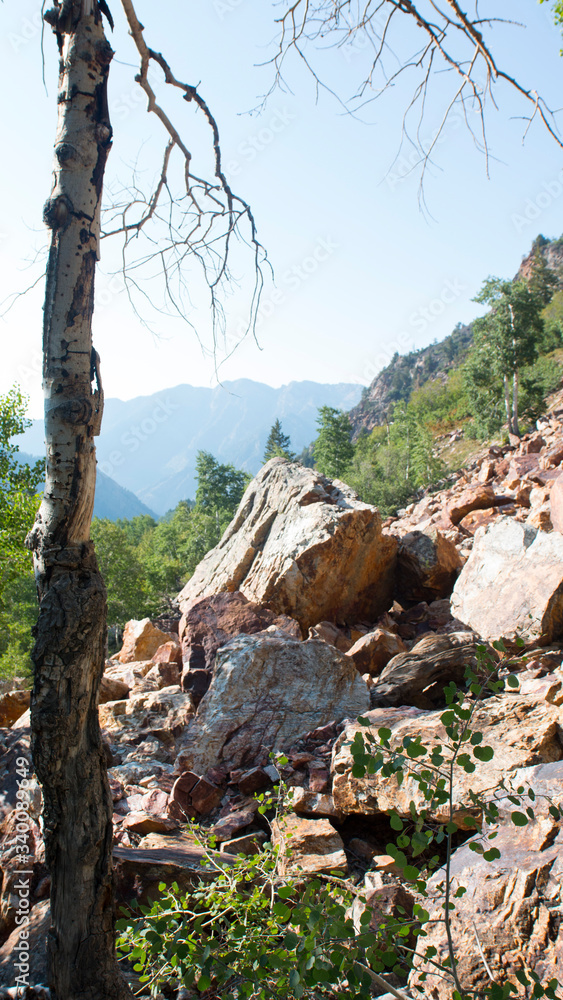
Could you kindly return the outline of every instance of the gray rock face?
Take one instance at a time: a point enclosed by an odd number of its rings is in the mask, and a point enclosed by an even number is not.
[[[487,529],[476,532],[473,550],[456,583],[452,597],[452,614],[487,640],[502,638],[512,639],[518,635],[526,641],[532,640],[546,643],[563,636],[563,537],[558,533],[547,533],[504,516]]]
[[[355,718],[369,708],[369,694],[366,686],[350,659],[319,639],[296,641],[279,632],[274,634],[242,635],[232,640],[217,653],[215,671],[212,683],[186,733],[186,739],[177,761],[177,768],[201,774],[216,766],[238,767],[253,764],[257,758],[288,745],[301,735],[333,720]]]
[[[332,482],[315,471],[275,457],[263,467],[245,492],[236,515],[218,545],[206,555],[179,596],[180,607],[185,614],[201,598],[224,591],[240,590],[249,600],[268,605],[276,614],[285,614],[297,619],[304,631],[322,620],[337,622],[373,620],[390,606],[394,582],[397,540],[382,533],[380,515],[375,507],[361,502],[351,489],[339,481]]]

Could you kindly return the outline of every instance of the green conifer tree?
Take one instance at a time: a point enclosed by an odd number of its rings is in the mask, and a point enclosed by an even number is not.
[[[289,436],[283,433],[280,420],[277,417],[270,431],[266,444],[263,461],[265,463],[275,457],[281,457],[292,461],[296,458],[290,448],[291,442]]]

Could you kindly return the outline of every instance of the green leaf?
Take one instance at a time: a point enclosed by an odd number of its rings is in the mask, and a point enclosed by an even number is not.
[[[289,978],[289,986],[293,989],[299,986],[300,982],[300,974],[297,969],[293,969],[290,973]]]
[[[484,851],[483,856],[486,861],[491,862],[501,857],[501,852],[496,848],[491,848],[490,850]]]
[[[506,678],[506,682],[510,688],[519,688],[520,684],[518,677],[512,674]]]
[[[527,816],[521,812],[517,811],[512,811],[511,816],[512,821],[517,827],[522,827],[527,825],[529,821]]]
[[[492,747],[488,746],[477,746],[473,748],[473,753],[476,758],[484,762],[490,761],[494,756],[494,751]]]
[[[392,828],[396,831],[402,831],[404,825],[403,822],[396,812],[390,814],[390,824]]]

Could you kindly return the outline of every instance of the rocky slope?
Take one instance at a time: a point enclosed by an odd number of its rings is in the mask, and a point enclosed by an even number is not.
[[[361,714],[374,734],[385,726],[393,746],[420,735],[429,746],[444,742],[445,687],[463,683],[467,664],[479,670],[479,648],[502,637],[511,656],[500,672],[515,674],[517,685],[489,695],[477,706],[473,724],[495,752],[492,760],[476,759],[474,772],[456,771],[452,788],[454,833],[453,880],[468,890],[453,922],[463,988],[477,991],[488,984],[488,968],[500,982],[524,969],[563,979],[563,933],[560,929],[562,823],[556,808],[563,806],[563,392],[535,430],[518,443],[483,450],[446,490],[426,496],[383,524],[377,510],[359,502],[347,486],[282,459],[271,460],[248,488],[236,516],[216,550],[207,556],[180,597],[183,618],[160,629],[148,621],[128,623],[122,650],[105,665],[100,710],[114,804],[116,883],[119,901],[154,896],[158,882],[194,884],[203,854],[185,823],[190,818],[214,833],[225,864],[232,853],[257,851],[270,836],[280,845],[283,870],[322,873],[338,870],[364,890],[374,928],[396,906],[414,905],[416,892],[389,855],[391,808],[408,820],[411,806],[428,807],[418,784],[408,778],[401,787],[385,773],[358,775],[351,750]],[[7,692],[0,701],[1,795],[0,985],[14,984],[16,851],[14,760],[30,751],[26,692]],[[495,843],[502,857],[488,863],[471,851],[471,818],[482,824],[482,835],[492,834],[473,798],[501,782],[533,792],[534,820],[521,830],[511,823],[512,802],[501,794]],[[34,858],[31,899],[36,983],[44,974],[41,958],[48,918],[48,885],[39,826],[40,790],[33,785],[29,849]],[[271,789],[281,778],[292,791],[290,812],[270,829],[253,794]],[[443,869],[434,877],[426,906],[434,917],[441,912]],[[448,982],[435,976],[425,986],[432,1000],[450,1000]],[[445,954],[444,924],[436,922],[425,941]],[[388,980],[409,992],[420,982],[421,954],[408,981]],[[288,763],[274,767],[269,753],[282,748]],[[445,807],[431,803],[430,820],[441,823]]]

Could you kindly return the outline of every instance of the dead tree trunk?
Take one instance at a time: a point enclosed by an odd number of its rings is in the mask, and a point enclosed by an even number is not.
[[[51,989],[58,1000],[123,1000],[132,996],[115,963],[113,939],[112,848],[112,806],[97,714],[99,685],[104,663],[106,622],[106,596],[90,536],[95,484],[95,435],[99,433],[103,401],[97,356],[91,346],[95,266],[99,255],[100,211],[104,170],[112,139],[107,106],[107,81],[112,50],[105,37],[98,0],[64,0],[44,15],[56,33],[60,52],[60,67],[53,186],[43,217],[51,232],[44,313],[43,374],[47,458],[45,495],[28,543],[33,550],[40,609],[33,655],[35,675],[32,703],[32,743],[34,764],[43,788],[46,858],[51,874],[51,925],[48,944]]]

